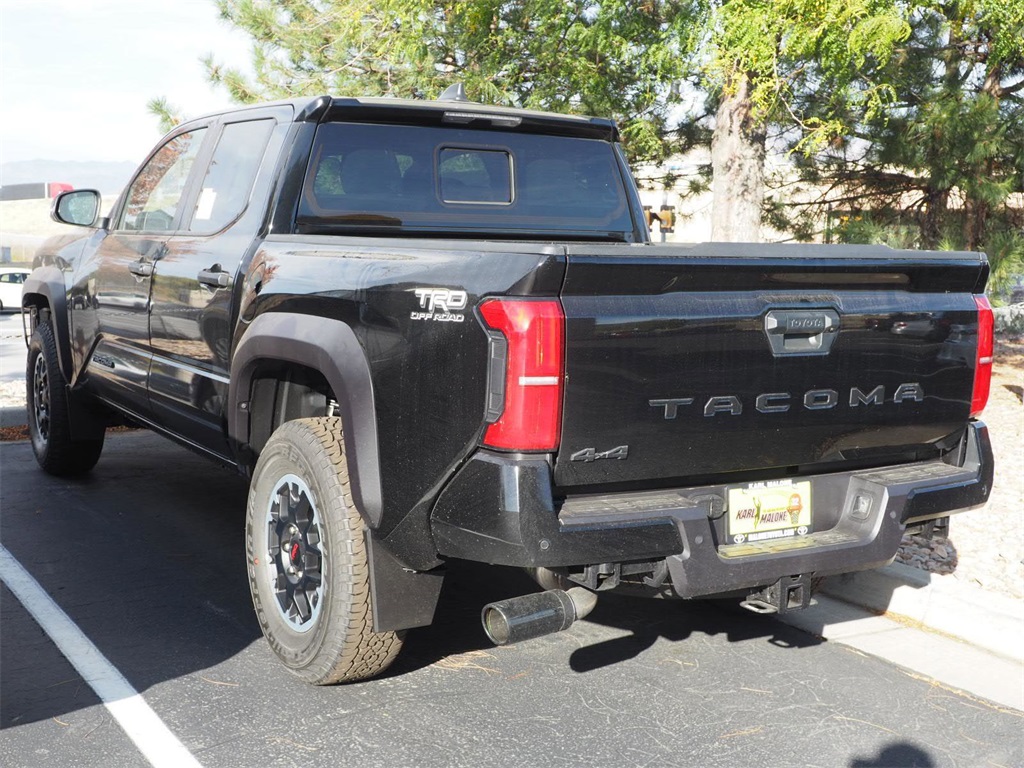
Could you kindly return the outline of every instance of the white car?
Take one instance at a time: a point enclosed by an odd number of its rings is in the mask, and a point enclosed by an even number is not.
[[[31,270],[17,267],[0,267],[0,311],[21,309],[22,286]]]

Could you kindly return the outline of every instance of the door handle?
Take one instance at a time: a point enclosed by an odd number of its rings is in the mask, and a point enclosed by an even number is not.
[[[228,272],[215,268],[208,270],[202,270],[197,274],[197,279],[201,284],[217,288],[225,288],[230,286],[233,282],[232,277]]]
[[[134,275],[140,277],[147,277],[152,276],[154,269],[153,263],[142,261],[132,262],[128,267],[128,270]]]

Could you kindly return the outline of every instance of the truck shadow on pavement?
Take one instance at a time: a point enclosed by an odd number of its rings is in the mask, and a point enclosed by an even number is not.
[[[777,647],[798,649],[820,645],[824,640],[791,627],[771,617],[752,614],[731,601],[684,601],[634,598],[608,594],[601,596],[594,612],[565,631],[581,642],[590,642],[567,653],[566,667],[576,673],[585,673],[636,658],[652,647],[660,639],[678,643],[702,636],[723,635],[731,642],[766,640]],[[410,632],[402,653],[388,675],[400,675],[460,654],[493,648],[481,626],[480,611],[487,603],[539,590],[535,582],[519,569],[453,561],[449,566],[433,625]],[[606,637],[609,633],[588,625],[614,630],[615,637]],[[594,633],[601,637],[593,642]]]
[[[722,634],[731,642],[765,640],[776,647],[798,649],[820,645],[823,640],[795,629],[768,616],[759,616],[739,607],[738,602],[722,601],[663,601],[609,596],[587,620],[632,633],[628,636],[611,639],[577,650],[569,660],[573,671],[583,673],[639,656],[661,638],[674,642],[689,641],[700,635],[710,636]]]

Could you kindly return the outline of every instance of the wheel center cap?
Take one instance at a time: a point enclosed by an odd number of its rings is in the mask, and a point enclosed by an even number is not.
[[[290,558],[292,563],[295,564],[298,562],[300,555],[300,546],[297,541],[292,543],[289,553]]]

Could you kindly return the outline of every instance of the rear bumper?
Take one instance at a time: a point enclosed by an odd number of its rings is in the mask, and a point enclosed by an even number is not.
[[[644,492],[571,497],[557,505],[553,499],[550,466],[545,457],[514,457],[480,451],[453,479],[440,496],[432,514],[432,529],[439,554],[495,564],[541,567],[575,567],[610,563],[666,561],[674,590],[681,597],[712,595],[771,584],[788,575],[809,574],[820,576],[879,567],[893,560],[907,525],[941,517],[986,503],[992,484],[993,463],[987,427],[975,421],[967,428],[956,465],[937,461],[803,477],[811,481],[816,504],[816,523],[808,535],[742,544],[727,544],[722,509],[726,485]]]

